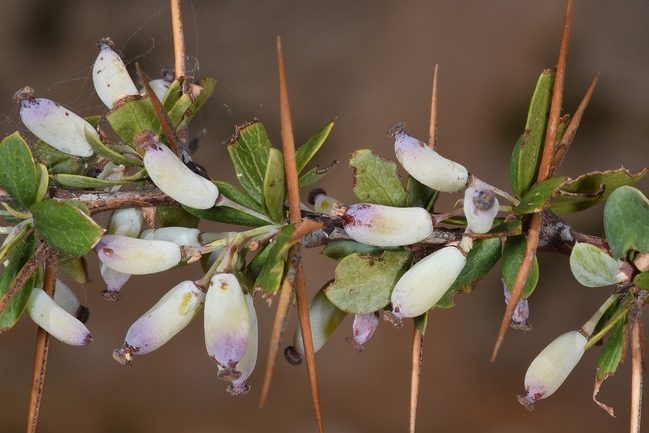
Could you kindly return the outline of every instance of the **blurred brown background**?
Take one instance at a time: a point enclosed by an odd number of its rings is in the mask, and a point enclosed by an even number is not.
[[[335,128],[316,162],[326,165],[335,158],[343,161],[321,185],[341,201],[354,202],[347,160],[352,149],[369,148],[390,159],[392,142],[384,133],[389,126],[405,120],[410,134],[426,139],[434,63],[440,64],[439,86],[438,150],[485,180],[508,190],[509,154],[523,128],[532,91],[542,69],[555,66],[566,1],[298,1],[183,1],[188,64],[194,77],[217,77],[217,91],[193,124],[193,135],[205,128],[206,136],[195,159],[207,167],[213,177],[234,181],[225,146],[236,125],[256,117],[263,121],[274,143],[280,145],[275,37],[282,36],[296,140],[299,144],[337,115]],[[110,351],[121,345],[128,326],[177,281],[200,274],[198,267],[174,270],[156,278],[133,277],[123,290],[122,301],[110,304],[99,297],[101,285],[93,256],[93,283],[72,287],[91,310],[89,325],[96,342],[85,348],[72,348],[53,340],[38,432],[276,432],[299,433],[316,431],[305,366],[293,367],[279,358],[269,402],[263,410],[257,407],[274,308],[256,300],[261,323],[260,359],[247,397],[230,398],[205,352],[201,317],[157,352],[136,358],[132,369],[114,362]],[[566,257],[541,255],[542,279],[531,301],[531,333],[510,331],[495,363],[488,362],[505,307],[497,269],[471,295],[456,298],[456,309],[432,311],[425,343],[418,425],[418,432],[607,432],[628,430],[630,365],[623,365],[617,375],[605,383],[599,398],[616,409],[616,420],[592,403],[591,394],[599,348],[590,349],[563,387],[529,414],[514,398],[523,391],[523,375],[534,356],[557,335],[582,325],[610,293],[610,288],[590,289],[579,286],[570,274]],[[25,84],[35,88],[37,96],[51,98],[85,116],[103,111],[89,78],[98,39],[110,35],[133,71],[137,60],[152,78],[174,61],[167,1],[139,0],[4,0],[0,22],[0,109],[3,134],[23,129],[10,96]],[[572,149],[558,174],[574,177],[588,171],[626,167],[635,173],[647,164],[649,127],[649,1],[575,1],[564,110],[572,114],[597,71],[602,75]],[[395,330],[383,323],[360,355],[343,340],[352,330],[349,316],[317,357],[324,423],[327,432],[407,432],[411,327]],[[25,431],[36,327],[26,316],[12,331],[0,335],[0,432]],[[333,275],[334,262],[311,251],[306,264],[309,291],[314,292]],[[600,235],[602,206],[568,218],[581,231]],[[296,318],[293,314],[282,347],[291,341]],[[438,209],[450,209],[458,195],[443,199]],[[639,185],[646,193],[649,183],[645,179]]]

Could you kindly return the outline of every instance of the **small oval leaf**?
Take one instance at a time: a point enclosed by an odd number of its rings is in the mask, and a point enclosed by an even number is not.
[[[363,257],[357,254],[352,254],[341,260],[335,271],[335,282],[327,288],[325,292],[330,301],[340,309],[351,314],[365,314],[380,310],[390,304],[390,295],[396,283],[406,270],[412,258],[411,253],[406,251],[387,251],[381,258]]]
[[[604,229],[614,258],[621,258],[626,256],[630,251],[649,252],[649,201],[638,189],[628,186],[624,186],[611,193],[604,210]]]
[[[619,262],[595,246],[587,243],[576,243],[573,248],[570,257],[570,266],[573,274],[579,283],[587,287],[601,287],[615,284],[618,282],[616,276],[619,269]]]
[[[73,204],[53,199],[48,199],[35,204],[30,208],[34,221],[34,225],[39,234],[47,243],[60,252],[75,256],[79,256],[87,254],[101,237],[104,230],[92,220],[90,216]]]
[[[501,265],[502,276],[508,289],[511,290],[513,286],[519,269],[522,263],[527,241],[526,237],[522,235],[508,237],[503,250]],[[521,297],[521,299],[527,299],[533,292],[537,284],[539,276],[539,269],[537,256],[534,254],[533,263]]]
[[[363,149],[352,152],[352,156],[350,160],[350,166],[354,168],[354,184],[353,191],[360,202],[378,204],[396,207],[403,207],[406,203],[407,193],[397,172],[397,167],[396,163],[386,160],[368,149]]]
[[[38,173],[29,147],[17,131],[3,139],[0,143],[0,185],[26,208],[27,208],[36,202],[38,183]]]

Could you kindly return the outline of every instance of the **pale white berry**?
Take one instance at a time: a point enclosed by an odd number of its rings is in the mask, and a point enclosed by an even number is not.
[[[453,246],[447,246],[425,257],[408,270],[399,280],[396,284],[391,295],[392,312],[384,312],[384,318],[396,326],[401,326],[401,318],[417,317],[432,308],[453,284],[466,264],[466,257],[459,249]]]
[[[55,338],[67,344],[77,346],[85,345],[93,341],[92,335],[83,323],[56,303],[51,297],[40,288],[34,288],[30,296],[26,306],[26,312],[33,321]]]
[[[464,199],[464,211],[467,221],[467,229],[474,233],[482,234],[488,232],[492,226],[499,209],[499,203],[493,190],[483,187],[472,186],[466,189]]]
[[[258,322],[252,296],[247,293],[246,299],[250,316],[250,335],[245,354],[237,364],[236,369],[242,374],[236,379],[232,380],[232,384],[228,386],[227,391],[234,396],[242,396],[248,393],[250,387],[245,383],[256,366],[258,351]],[[219,370],[224,369],[220,366],[218,366]]]
[[[400,163],[411,176],[426,186],[441,192],[460,192],[466,187],[468,180],[468,172],[465,167],[438,154],[432,147],[428,146],[419,140],[406,134],[404,128],[406,124],[402,122],[389,129],[388,134],[395,137],[395,153]]]
[[[384,247],[410,245],[421,241],[430,235],[433,231],[433,223],[431,215],[424,209],[419,207],[412,207],[404,208],[365,203],[361,203],[342,208],[346,211],[342,216],[345,231],[352,239],[365,244]]]
[[[94,248],[100,260],[109,267],[123,273],[135,275],[151,274],[164,271],[178,264],[181,259],[180,247],[174,243],[165,241],[153,240],[145,240],[115,235],[103,235]]]
[[[120,56],[113,49],[114,43],[108,38],[103,38],[98,43],[100,50],[93,66],[92,76],[94,86],[98,96],[109,109],[113,107],[116,101],[126,96],[139,93],[125,66]]]
[[[528,410],[532,410],[536,401],[550,396],[559,388],[582,357],[585,351],[584,347],[588,339],[578,331],[574,330],[563,334],[550,343],[533,361],[530,365],[525,376],[525,396],[518,396],[519,402],[525,406]]]
[[[341,322],[346,317],[347,313],[341,310],[332,303],[325,294],[324,290],[328,285],[319,290],[309,303],[308,308],[311,327],[312,341],[315,353],[321,349]],[[303,343],[301,326],[298,324],[294,334],[293,346],[288,346],[285,350],[285,356],[288,361],[295,365],[299,364],[305,355],[304,343]]]
[[[139,355],[148,353],[159,348],[189,324],[200,310],[205,302],[205,293],[192,281],[188,280],[180,283],[167,292],[156,304],[143,315],[129,328],[122,348],[114,351],[113,356],[117,361],[125,365],[133,363],[131,355],[137,354]]]
[[[243,291],[239,282],[233,274],[217,273],[210,280],[205,302],[204,320],[205,342],[208,354],[212,360],[220,366],[218,377],[223,380],[232,381],[241,377],[242,372],[236,367],[246,353],[251,334],[251,322],[250,311]]]
[[[33,97],[33,88],[25,87],[14,94],[14,99],[21,102],[20,116],[23,123],[34,135],[51,146],[69,155],[84,157],[92,156],[93,151],[86,139],[84,129],[98,138],[98,134],[92,125],[79,116],[57,103],[48,99]]]
[[[198,209],[207,209],[213,207],[219,195],[218,189],[214,183],[190,170],[169,148],[154,140],[154,134],[150,131],[141,131],[134,137],[134,145],[143,147],[146,151],[143,161],[148,174],[151,179],[158,188],[175,200],[184,205]]]

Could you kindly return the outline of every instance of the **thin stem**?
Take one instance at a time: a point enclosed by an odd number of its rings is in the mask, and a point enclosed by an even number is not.
[[[184,38],[180,5],[180,0],[171,0],[172,34],[173,32],[174,49],[175,69],[176,77],[180,79],[185,75],[185,51]]]
[[[410,408],[409,431],[411,433],[415,432],[418,402],[420,383],[423,354],[423,337],[416,323],[414,325],[411,363],[411,379],[410,402]]]
[[[568,0],[557,69],[553,90],[547,131],[537,179],[537,184],[550,177],[552,164],[554,159],[557,131],[560,120],[562,99],[565,80],[566,61],[571,19],[572,0]],[[518,272],[512,292],[492,355],[492,362],[496,359],[497,353],[507,331],[515,308],[521,296],[532,266],[533,259],[536,253],[541,225],[541,217],[539,213],[532,214],[524,257]]]
[[[2,314],[7,306],[18,292],[19,292],[27,281],[34,273],[40,264],[50,256],[55,254],[55,250],[45,243],[42,243],[31,257],[18,273],[9,286],[6,292],[0,299],[0,314]]]
[[[259,406],[263,407],[267,399],[269,392],[279,345],[288,317],[290,304],[293,298],[296,276],[296,269],[293,265],[296,255],[301,255],[303,249],[302,244],[297,244],[289,253],[289,270],[280,290],[280,296],[274,321],[272,330],[265,375]]]
[[[159,99],[149,84],[147,79],[138,62],[135,62],[136,70],[140,80],[153,107],[159,122],[166,138],[169,143],[170,147],[174,154],[180,158],[182,157],[181,152],[178,145],[178,141],[171,121],[163,107]]]
[[[429,128],[429,140],[428,144],[435,150],[436,148],[436,141],[437,133],[436,129],[437,123],[437,101],[438,67],[437,63],[434,70],[433,85],[431,99],[431,112]]]
[[[283,150],[287,184],[288,188],[288,195],[290,219],[292,223],[299,223],[301,219],[300,206],[298,177],[295,159],[295,150],[294,139],[292,129],[291,116],[287,88],[281,43],[281,39],[278,35],[277,40],[277,50],[279,77],[280,99],[281,133],[283,145]]]
[[[599,77],[600,73],[598,72],[587,92],[567,127],[558,145],[550,170],[550,176],[553,176],[564,158],[573,140],[580,123],[580,121],[589,102]]]
[[[561,109],[566,70],[566,61],[571,23],[572,0],[568,0],[558,62],[557,67],[552,95],[548,125],[537,180],[538,184],[539,183],[551,177],[551,170],[555,156],[556,137],[561,115]]]
[[[49,349],[49,335],[43,328],[39,327],[37,333],[37,338],[33,372],[28,418],[27,433],[35,433],[42,399]],[[57,267],[57,254],[53,254],[47,257],[45,269],[44,291],[53,298],[56,279]]]
[[[581,327],[581,331],[590,337],[597,324],[601,318],[611,305],[617,301],[622,294],[613,294],[604,303],[589,320],[588,322]]]
[[[281,43],[281,38],[277,36],[277,48],[279,79],[281,130],[286,178],[288,190],[289,212],[290,221],[298,226],[301,221],[301,213],[298,176],[295,155],[295,147],[291,121],[291,117]],[[301,328],[305,351],[305,356],[317,424],[320,433],[324,433],[319,399],[314,349],[312,339],[305,280],[301,260],[301,254],[296,254],[292,267],[297,267],[297,276],[295,289],[299,321]],[[301,250],[302,248],[299,243],[291,249]]]
[[[632,371],[631,406],[630,433],[640,433],[641,425],[642,392],[643,382],[643,364],[642,360],[643,354],[642,345],[643,347],[642,324],[640,317],[640,309],[634,319],[631,330]]]

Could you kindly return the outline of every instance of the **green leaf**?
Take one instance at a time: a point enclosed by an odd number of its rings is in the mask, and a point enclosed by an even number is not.
[[[536,180],[538,173],[542,151],[545,132],[547,125],[553,85],[555,76],[555,70],[544,70],[538,80],[529,109],[524,133],[515,146],[510,163],[510,181],[513,190],[518,197],[523,197],[529,190]]]
[[[614,258],[621,258],[626,256],[629,251],[635,250],[641,253],[649,252],[649,201],[638,189],[628,186],[624,186],[611,193],[604,210],[604,229]]]
[[[37,202],[42,201],[46,194],[49,186],[49,177],[47,168],[44,164],[40,163],[36,163],[37,183],[36,199],[34,200]]]
[[[59,254],[58,265],[58,269],[76,282],[82,284],[90,282],[87,263],[84,257],[73,256],[66,254]]]
[[[406,251],[387,251],[382,258],[364,257],[357,254],[351,254],[340,261],[335,271],[335,282],[327,288],[325,292],[330,301],[340,309],[351,314],[367,314],[381,309],[390,304],[390,295],[396,283],[406,270],[411,261],[411,253]]]
[[[434,306],[438,308],[451,308],[455,305],[453,301],[454,294],[463,294],[470,293],[495,265],[501,257],[501,242],[500,238],[491,238],[489,239],[479,239],[474,241],[473,247],[467,255],[467,264],[453,284]]]
[[[615,284],[618,282],[616,276],[619,269],[619,262],[597,247],[586,243],[576,243],[571,251],[570,260],[570,266],[573,274],[579,283],[587,287],[601,287]]]
[[[361,256],[365,256],[380,257],[386,250],[401,251],[402,247],[389,248],[372,246],[351,240],[339,240],[337,241],[329,242],[322,251],[322,254],[332,259],[339,261],[351,254],[357,253]]]
[[[98,138],[85,127],[85,137],[95,154],[119,165],[123,165],[131,167],[142,167],[144,166],[142,161],[138,161],[127,157],[109,148]]]
[[[550,206],[551,211],[557,214],[565,214],[577,212],[591,207],[607,200],[611,193],[623,186],[632,186],[644,176],[649,169],[645,168],[640,172],[636,174],[632,174],[624,168],[602,172],[592,172],[570,180],[558,190]]]
[[[254,227],[259,227],[269,225],[268,221],[256,217],[239,210],[226,206],[215,206],[206,210],[192,208],[185,206],[182,207],[190,214],[202,219],[230,224]]]
[[[9,262],[8,266],[5,268],[0,276],[0,296],[4,295],[7,291],[10,285],[16,276],[33,254],[35,250],[35,237],[32,232],[20,246]],[[26,281],[21,290],[17,292],[11,301],[7,305],[0,317],[0,333],[9,329],[16,323],[24,311],[28,300],[34,286],[34,275]]]
[[[605,379],[609,376],[615,373],[621,361],[623,352],[624,342],[624,333],[626,322],[626,317],[616,324],[609,340],[602,352],[598,360],[597,367],[597,380],[601,381]]]
[[[26,241],[26,239],[33,227],[29,222],[21,222],[13,228],[13,231],[8,234],[0,248],[0,263],[10,259],[22,246]],[[15,235],[11,235],[15,232]],[[10,239],[9,236],[12,236]]]
[[[193,118],[199,111],[212,94],[215,88],[216,82],[214,78],[207,77],[199,80],[196,84],[202,88],[199,94],[195,98],[190,107],[188,112],[184,115],[187,122],[190,122]]]
[[[81,160],[82,158],[69,155],[55,148],[43,141],[39,139],[32,147],[35,160],[39,161],[46,165],[46,167],[50,168],[56,165],[72,159],[75,160]]]
[[[315,133],[306,143],[296,150],[296,165],[298,174],[303,170],[324,143],[334,125],[335,120],[326,125]]]
[[[549,179],[535,185],[521,198],[520,203],[514,210],[515,213],[519,215],[529,214],[539,212],[549,206],[558,189],[567,182],[567,177],[563,176]]]
[[[407,193],[397,172],[397,166],[394,162],[386,160],[367,149],[363,149],[352,152],[352,156],[350,160],[350,166],[354,168],[354,184],[353,191],[357,198],[362,202],[398,207],[404,207],[406,202]]]
[[[527,240],[523,235],[508,237],[503,250],[501,265],[502,276],[509,291],[513,288],[517,273],[522,263]],[[534,254],[533,263],[520,300],[526,299],[532,294],[537,284],[539,276],[539,269],[537,256]]]
[[[246,281],[248,286],[253,287],[255,282],[259,276],[264,266],[268,259],[270,253],[274,244],[270,244],[265,244],[258,250],[256,255],[250,263],[243,271],[241,275]]]
[[[272,296],[276,291],[280,289],[284,275],[284,270],[286,262],[284,256],[285,247],[295,230],[295,226],[292,224],[283,227],[273,243],[266,261],[258,275],[254,285],[255,289],[261,289],[267,295]]]
[[[249,209],[263,214],[263,207],[248,194],[230,183],[222,181],[215,181],[211,181],[218,187],[219,193],[228,199]]]
[[[182,95],[182,91],[180,81],[176,78],[170,85],[166,93],[161,102],[166,112],[169,112],[179,99]]]
[[[35,163],[28,145],[22,138],[18,132],[16,132],[4,138],[0,144],[0,186],[25,207],[27,208],[36,202],[38,183],[38,175]]]
[[[274,223],[282,223],[285,216],[285,210],[284,203],[286,194],[285,187],[285,176],[283,156],[282,152],[271,147],[268,160],[266,172],[264,178],[264,187],[263,194],[265,213]]]
[[[340,161],[334,160],[330,165],[321,169],[319,166],[315,166],[310,169],[306,172],[300,176],[298,180],[299,190],[302,191],[310,187],[319,181],[327,175]]]
[[[201,108],[214,91],[216,80],[212,78],[204,78],[193,84],[191,84],[188,92],[184,93],[177,98],[167,111],[168,116],[175,129],[178,130],[181,123],[188,123]],[[171,99],[167,100],[165,95],[163,106],[167,108],[167,103],[171,103]]]
[[[62,186],[81,189],[86,188],[104,188],[133,183],[142,182],[144,177],[144,171],[140,172],[139,179],[127,178],[119,180],[110,180],[71,174],[54,174],[50,176],[51,180]]]
[[[191,214],[181,207],[167,206],[161,206],[157,208],[157,214],[162,227],[180,227],[197,228],[200,220],[199,218]]]
[[[633,283],[636,286],[644,290],[649,291],[649,271],[645,271],[635,276]]]
[[[85,213],[78,207],[68,202],[49,199],[35,204],[30,208],[34,221],[34,225],[39,234],[47,243],[60,252],[75,256],[86,255],[103,235],[103,229],[92,220],[89,215]]]
[[[432,212],[432,207],[428,208],[429,203],[435,200],[438,194],[435,190],[421,183],[411,176],[408,176],[406,185],[407,193],[407,201],[406,203],[407,207],[420,207],[425,208],[431,212]]]
[[[260,205],[263,201],[263,194],[264,178],[271,147],[271,143],[263,126],[258,120],[238,127],[236,134],[228,146],[228,151],[234,167],[235,173],[240,183],[247,193]]]
[[[106,113],[106,119],[115,133],[129,146],[133,146],[133,139],[136,134],[143,130],[151,130],[160,137],[160,140],[164,140],[162,129],[150,100],[146,95],[132,95],[118,101],[116,105]]]

